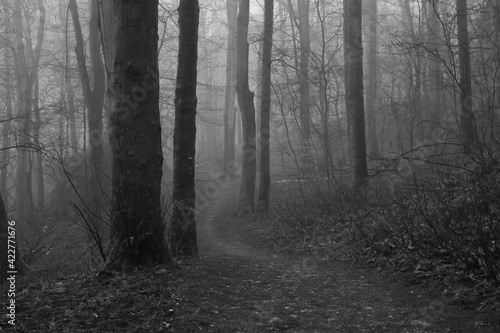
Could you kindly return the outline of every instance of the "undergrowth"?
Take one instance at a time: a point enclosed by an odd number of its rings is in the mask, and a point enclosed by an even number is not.
[[[475,285],[486,285],[492,288],[500,286],[500,173],[497,169],[487,173],[436,170],[421,177],[413,176],[387,187],[388,176],[382,181],[373,180],[362,192],[355,193],[347,186],[335,181],[327,187],[326,180],[313,179],[305,180],[290,179],[277,182],[274,187],[274,203],[270,214],[256,222],[262,235],[272,245],[286,251],[310,253],[319,258],[337,259],[370,258],[378,262],[383,261],[399,270],[419,276],[437,278],[447,283],[458,280]]]

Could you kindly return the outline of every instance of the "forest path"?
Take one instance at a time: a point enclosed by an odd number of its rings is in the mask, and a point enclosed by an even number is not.
[[[318,261],[313,258],[288,256],[266,250],[257,237],[247,230],[243,220],[234,217],[238,194],[235,186],[228,186],[219,196],[207,211],[198,214],[198,230],[201,260],[187,262],[182,266],[188,271],[198,272],[199,288],[189,285],[177,295],[184,299],[197,299],[200,313],[203,331],[224,332],[437,332],[498,332],[498,326],[487,325],[474,310],[465,310],[449,304],[437,295],[431,296],[417,287],[408,286],[394,278],[389,278],[382,272],[350,267],[343,263],[328,261]]]
[[[500,332],[499,314],[479,313],[466,304],[458,305],[404,281],[387,272],[352,266],[341,262],[317,260],[309,257],[289,256],[266,249],[258,237],[246,229],[245,220],[234,218],[238,184],[229,184],[208,208],[197,213],[200,245],[200,258],[188,258],[176,266],[164,265],[96,276],[97,271],[92,271],[87,262],[67,253],[68,249],[79,247],[72,239],[61,254],[64,265],[48,267],[26,277],[19,277],[14,285],[0,287],[0,313],[6,320],[0,321],[0,332],[5,328],[20,332],[121,332],[147,333],[156,332],[178,333],[197,332],[243,333],[284,332],[306,333],[319,332],[358,333],[362,332],[401,333],[419,332],[484,333]],[[6,309],[8,298],[7,287],[15,291],[15,327],[7,323]]]

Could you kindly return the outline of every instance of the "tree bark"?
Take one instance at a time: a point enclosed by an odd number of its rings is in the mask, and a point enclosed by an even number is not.
[[[459,52],[460,78],[460,94],[461,110],[460,125],[462,142],[466,152],[470,152],[472,146],[476,140],[476,133],[474,123],[474,118],[472,106],[472,91],[471,70],[469,44],[468,23],[468,12],[466,0],[456,0],[457,20],[457,29]]]
[[[196,93],[197,79],[197,52],[199,17],[199,5],[197,0],[181,0],[179,8],[179,49],[175,96],[175,116],[173,164],[174,173],[173,196],[174,207],[172,219],[172,247],[176,255],[181,252],[186,255],[194,256],[198,255],[195,213],[195,162],[197,97]]]
[[[172,261],[172,257],[166,241],[165,223],[161,220],[161,187],[162,166],[161,129],[159,106],[158,36],[158,0],[140,1],[142,0],[129,1],[115,0],[116,44],[116,52],[114,64],[116,102],[109,119],[109,132],[112,155],[112,177],[111,210],[110,218],[112,231],[114,235],[114,243],[104,270],[126,270],[134,266],[143,265],[149,266]]]
[[[363,0],[364,12],[364,16],[366,20],[365,28],[366,44],[366,80],[366,87],[365,91],[368,137],[370,142],[368,149],[371,155],[379,155],[377,131],[377,99],[378,77],[378,39],[377,8],[378,0]]]
[[[363,84],[363,60],[362,37],[362,0],[344,0],[344,50],[345,74],[346,108],[349,120],[350,136],[351,161],[354,177],[354,186],[358,187],[364,184],[368,175],[367,169],[366,150],[364,107]]]
[[[258,202],[257,210],[263,212],[268,211],[269,207],[270,185],[270,119],[271,97],[271,74],[272,52],[273,32],[274,4],[274,0],[265,0],[264,7],[264,21],[262,61],[261,107],[260,132],[260,178]]]
[[[240,0],[237,22],[237,60],[236,89],[238,98],[238,102],[241,113],[242,119],[243,145],[242,150],[242,176],[239,195],[238,210],[238,215],[244,215],[252,213],[255,208],[254,204],[256,175],[256,143],[255,110],[253,101],[254,95],[249,89],[248,73],[249,55],[249,46],[247,40],[248,36],[249,14],[249,0]]]

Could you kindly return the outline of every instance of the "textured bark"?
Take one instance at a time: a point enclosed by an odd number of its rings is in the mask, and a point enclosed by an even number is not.
[[[271,97],[271,63],[273,35],[274,0],[265,0],[264,9],[264,23],[263,40],[262,63],[261,105],[260,134],[260,174],[259,191],[257,211],[267,211],[269,208],[270,184],[270,119]]]
[[[242,154],[242,176],[239,195],[238,210],[238,215],[245,215],[253,212],[255,208],[255,193],[256,171],[256,143],[255,110],[253,101],[254,95],[249,89],[248,59],[249,55],[248,35],[249,15],[249,0],[240,0],[237,22],[237,63],[236,86],[239,107],[241,112],[242,122],[243,141]]]
[[[370,154],[379,155],[377,131],[377,119],[376,115],[377,111],[377,99],[378,77],[378,39],[377,8],[378,0],[363,0],[363,8],[365,20],[366,52],[366,60],[365,64],[366,68],[366,87],[365,92],[368,136],[369,140],[369,147],[368,147]]]
[[[197,97],[196,93],[197,79],[197,52],[199,17],[199,5],[197,0],[181,0],[179,8],[179,49],[175,96],[175,116],[173,166],[174,171],[173,197],[174,207],[172,219],[172,247],[176,255],[181,252],[186,255],[197,256],[198,254],[195,213],[195,161]]]
[[[494,33],[494,40],[495,42],[493,46],[493,60],[495,67],[494,69],[497,73],[500,69],[500,0],[492,0],[493,23]],[[500,111],[500,75],[495,75],[495,81],[496,109]],[[499,115],[500,115],[498,111],[492,115],[492,119],[498,119]]]
[[[344,0],[344,50],[345,74],[346,108],[349,120],[350,136],[351,161],[354,177],[354,185],[357,187],[364,184],[368,175],[367,169],[365,129],[363,87],[363,60],[362,37],[362,0]]]
[[[144,1],[140,0],[130,1],[115,0],[116,40],[116,54],[114,63],[116,104],[110,115],[109,132],[112,155],[111,227],[114,235],[114,243],[104,270],[126,270],[133,266],[144,265],[149,266],[172,261],[165,235],[165,226],[161,218],[161,187],[162,165],[161,130],[159,106],[158,39],[158,0]]]
[[[466,0],[456,0],[458,40],[460,75],[460,94],[461,110],[460,125],[462,142],[466,151],[470,151],[471,147],[476,140],[476,135],[472,105],[472,93],[471,70],[469,45],[468,22],[468,12]]]

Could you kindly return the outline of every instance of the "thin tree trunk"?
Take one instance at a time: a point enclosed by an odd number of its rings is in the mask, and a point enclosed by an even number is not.
[[[174,136],[174,178],[173,197],[174,207],[172,219],[172,246],[175,254],[182,252],[186,255],[197,256],[198,252],[195,216],[195,162],[197,97],[196,93],[197,77],[197,51],[199,16],[199,6],[197,0],[181,0],[179,8],[179,52],[175,96],[175,107],[176,105]]]
[[[1,170],[0,193],[5,199],[5,205],[8,210],[7,182],[8,164],[10,157],[10,149],[6,149],[11,145],[10,139],[11,135],[10,133],[11,129],[11,120],[13,116],[12,93],[12,86],[11,73],[12,69],[11,54],[11,48],[10,45],[4,48],[4,67],[5,97],[6,119],[3,123],[2,143],[3,145]],[[5,26],[5,36],[7,36],[10,31],[10,23],[9,16],[10,14],[9,7],[4,1],[3,8],[3,18]]]
[[[228,37],[227,44],[226,78],[225,102],[224,123],[224,171],[233,177],[235,166],[235,127],[236,109],[235,105],[236,97],[236,92],[235,88],[236,82],[236,40],[238,1],[236,0],[227,0]]]
[[[271,73],[273,32],[274,4],[274,0],[265,0],[264,7],[264,23],[262,55],[262,73],[261,96],[262,102],[261,106],[260,129],[260,177],[258,203],[257,210],[263,212],[268,211],[269,207],[270,185],[270,119],[271,97]]]
[[[459,54],[460,76],[460,91],[461,113],[460,125],[462,142],[466,151],[470,151],[474,142],[476,141],[476,135],[474,123],[474,119],[472,105],[472,93],[471,70],[469,46],[468,21],[468,12],[466,0],[456,0],[458,38]]]
[[[354,176],[354,184],[356,188],[364,184],[368,175],[367,169],[366,150],[364,110],[363,85],[363,60],[362,37],[362,0],[344,0],[344,44],[345,78],[346,102],[346,107],[349,117],[351,160]]]
[[[236,89],[238,98],[238,102],[241,113],[242,119],[243,145],[242,150],[242,176],[239,195],[238,212],[239,215],[245,215],[254,212],[256,172],[256,140],[255,136],[256,132],[255,123],[255,110],[253,101],[254,95],[249,89],[248,73],[249,55],[248,35],[249,15],[249,0],[240,0],[239,11],[237,21],[237,60]]]
[[[364,12],[364,16],[366,20],[365,28],[366,44],[366,63],[365,65],[367,70],[366,79],[366,87],[365,92],[368,136],[370,144],[368,148],[370,154],[379,155],[379,151],[377,133],[377,103],[378,69],[378,45],[377,12],[378,0],[363,0]]]
[[[427,118],[430,122],[428,131],[431,133],[439,126],[439,118],[442,111],[441,91],[442,87],[440,56],[439,48],[440,42],[440,34],[439,2],[436,0],[427,0],[427,13],[428,17],[427,24],[427,49],[429,50],[428,63],[429,72],[428,76],[430,83],[428,86],[429,106],[427,110],[428,113]]]
[[[71,57],[69,57],[69,46],[66,44],[69,43],[68,34],[68,20],[66,16],[66,1],[62,0],[59,0],[59,20],[64,31],[65,41],[65,51],[62,78],[62,95],[61,102],[66,95],[66,106],[67,116],[69,120],[69,142],[71,150],[71,155],[74,156],[78,154],[78,140],[76,126],[76,110],[74,100],[74,91],[71,80],[72,76],[68,72],[69,68],[71,68]]]

